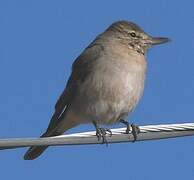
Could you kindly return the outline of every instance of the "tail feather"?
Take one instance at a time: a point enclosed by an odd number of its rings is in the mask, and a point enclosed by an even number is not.
[[[36,158],[42,154],[48,147],[49,146],[33,146],[29,148],[27,152],[26,152],[24,156],[24,160],[32,160]]]
[[[64,120],[65,111],[64,113],[61,117],[62,120],[63,118],[63,121],[60,120],[59,119],[57,124],[53,119],[56,118],[54,113],[49,126],[47,130],[41,137],[48,137],[60,135],[62,134],[69,129],[77,125],[78,124],[75,120],[74,114],[68,113],[66,116],[66,118],[68,119]],[[42,154],[49,146],[33,146],[28,149],[29,150],[25,153],[24,158],[26,160],[32,160],[36,158]]]
[[[35,159],[43,153],[49,146],[31,146],[27,151],[24,156],[24,160],[33,160]],[[57,113],[54,113],[50,121],[50,123],[45,133],[40,136],[43,137],[47,137],[54,136],[62,134],[65,130],[60,132],[61,133],[57,132],[57,126],[56,122],[60,122],[58,121],[57,120]]]
[[[27,151],[24,156],[24,160],[32,160],[36,158],[42,154],[48,147],[49,146],[31,146]],[[47,132],[46,132],[40,137],[48,137],[51,135]]]

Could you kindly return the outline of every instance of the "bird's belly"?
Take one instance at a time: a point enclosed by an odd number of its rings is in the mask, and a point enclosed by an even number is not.
[[[79,117],[81,118],[83,122],[87,123],[92,121],[96,121],[100,124],[111,124],[117,122],[118,120],[132,111],[138,102],[142,94],[144,85],[144,72],[131,72],[124,73],[126,72],[120,72],[119,74],[110,76],[110,72],[106,77],[105,73],[92,76],[85,82],[84,87],[88,87],[83,89],[81,88],[74,104],[75,113],[79,113]]]

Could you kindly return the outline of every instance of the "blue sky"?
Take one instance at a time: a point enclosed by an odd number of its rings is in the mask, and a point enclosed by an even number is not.
[[[0,93],[0,138],[15,137],[37,137],[46,129],[56,101],[63,89],[70,73],[70,68],[73,61],[93,39],[114,21],[122,19],[133,21],[137,23],[149,33],[156,36],[166,36],[172,39],[171,43],[158,46],[150,50],[148,54],[148,69],[144,95],[136,110],[130,118],[131,121],[141,125],[148,124],[158,124],[192,122],[194,118],[194,31],[194,14],[193,10],[194,4],[193,0],[182,1],[156,0],[138,1],[129,1],[125,0],[117,1],[91,1],[87,0],[79,1],[45,1],[0,0],[0,80],[1,84]],[[38,159],[34,161],[24,161],[22,157],[27,148],[12,150],[0,151],[0,167],[2,179],[83,179],[128,179],[137,180],[190,179],[194,178],[193,154],[194,150],[194,137],[189,137],[136,143],[115,144],[108,147],[102,145],[80,146],[51,147]],[[79,126],[70,132],[93,130],[93,125]]]

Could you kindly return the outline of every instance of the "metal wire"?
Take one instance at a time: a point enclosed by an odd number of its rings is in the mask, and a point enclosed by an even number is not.
[[[37,145],[41,146],[46,145],[54,146],[59,145],[75,145],[94,144],[98,144],[102,143],[102,141],[98,141],[98,137],[97,139],[95,130],[90,132],[79,133],[63,135],[59,136],[42,138],[18,138],[0,139],[0,148],[1,150],[6,149],[22,147]],[[137,141],[154,140],[159,139],[172,138],[186,136],[190,136],[194,135],[194,123],[185,123],[181,124],[171,124],[157,125],[153,125],[139,126],[140,129],[140,133],[138,134]],[[118,128],[116,129],[111,129],[112,133],[112,135],[107,135],[107,139],[108,143],[109,143],[132,142],[134,139],[132,133],[126,134],[126,128]]]

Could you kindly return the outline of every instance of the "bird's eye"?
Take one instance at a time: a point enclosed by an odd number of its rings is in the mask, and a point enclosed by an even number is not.
[[[131,32],[130,34],[132,37],[136,37],[136,33],[135,32]]]

